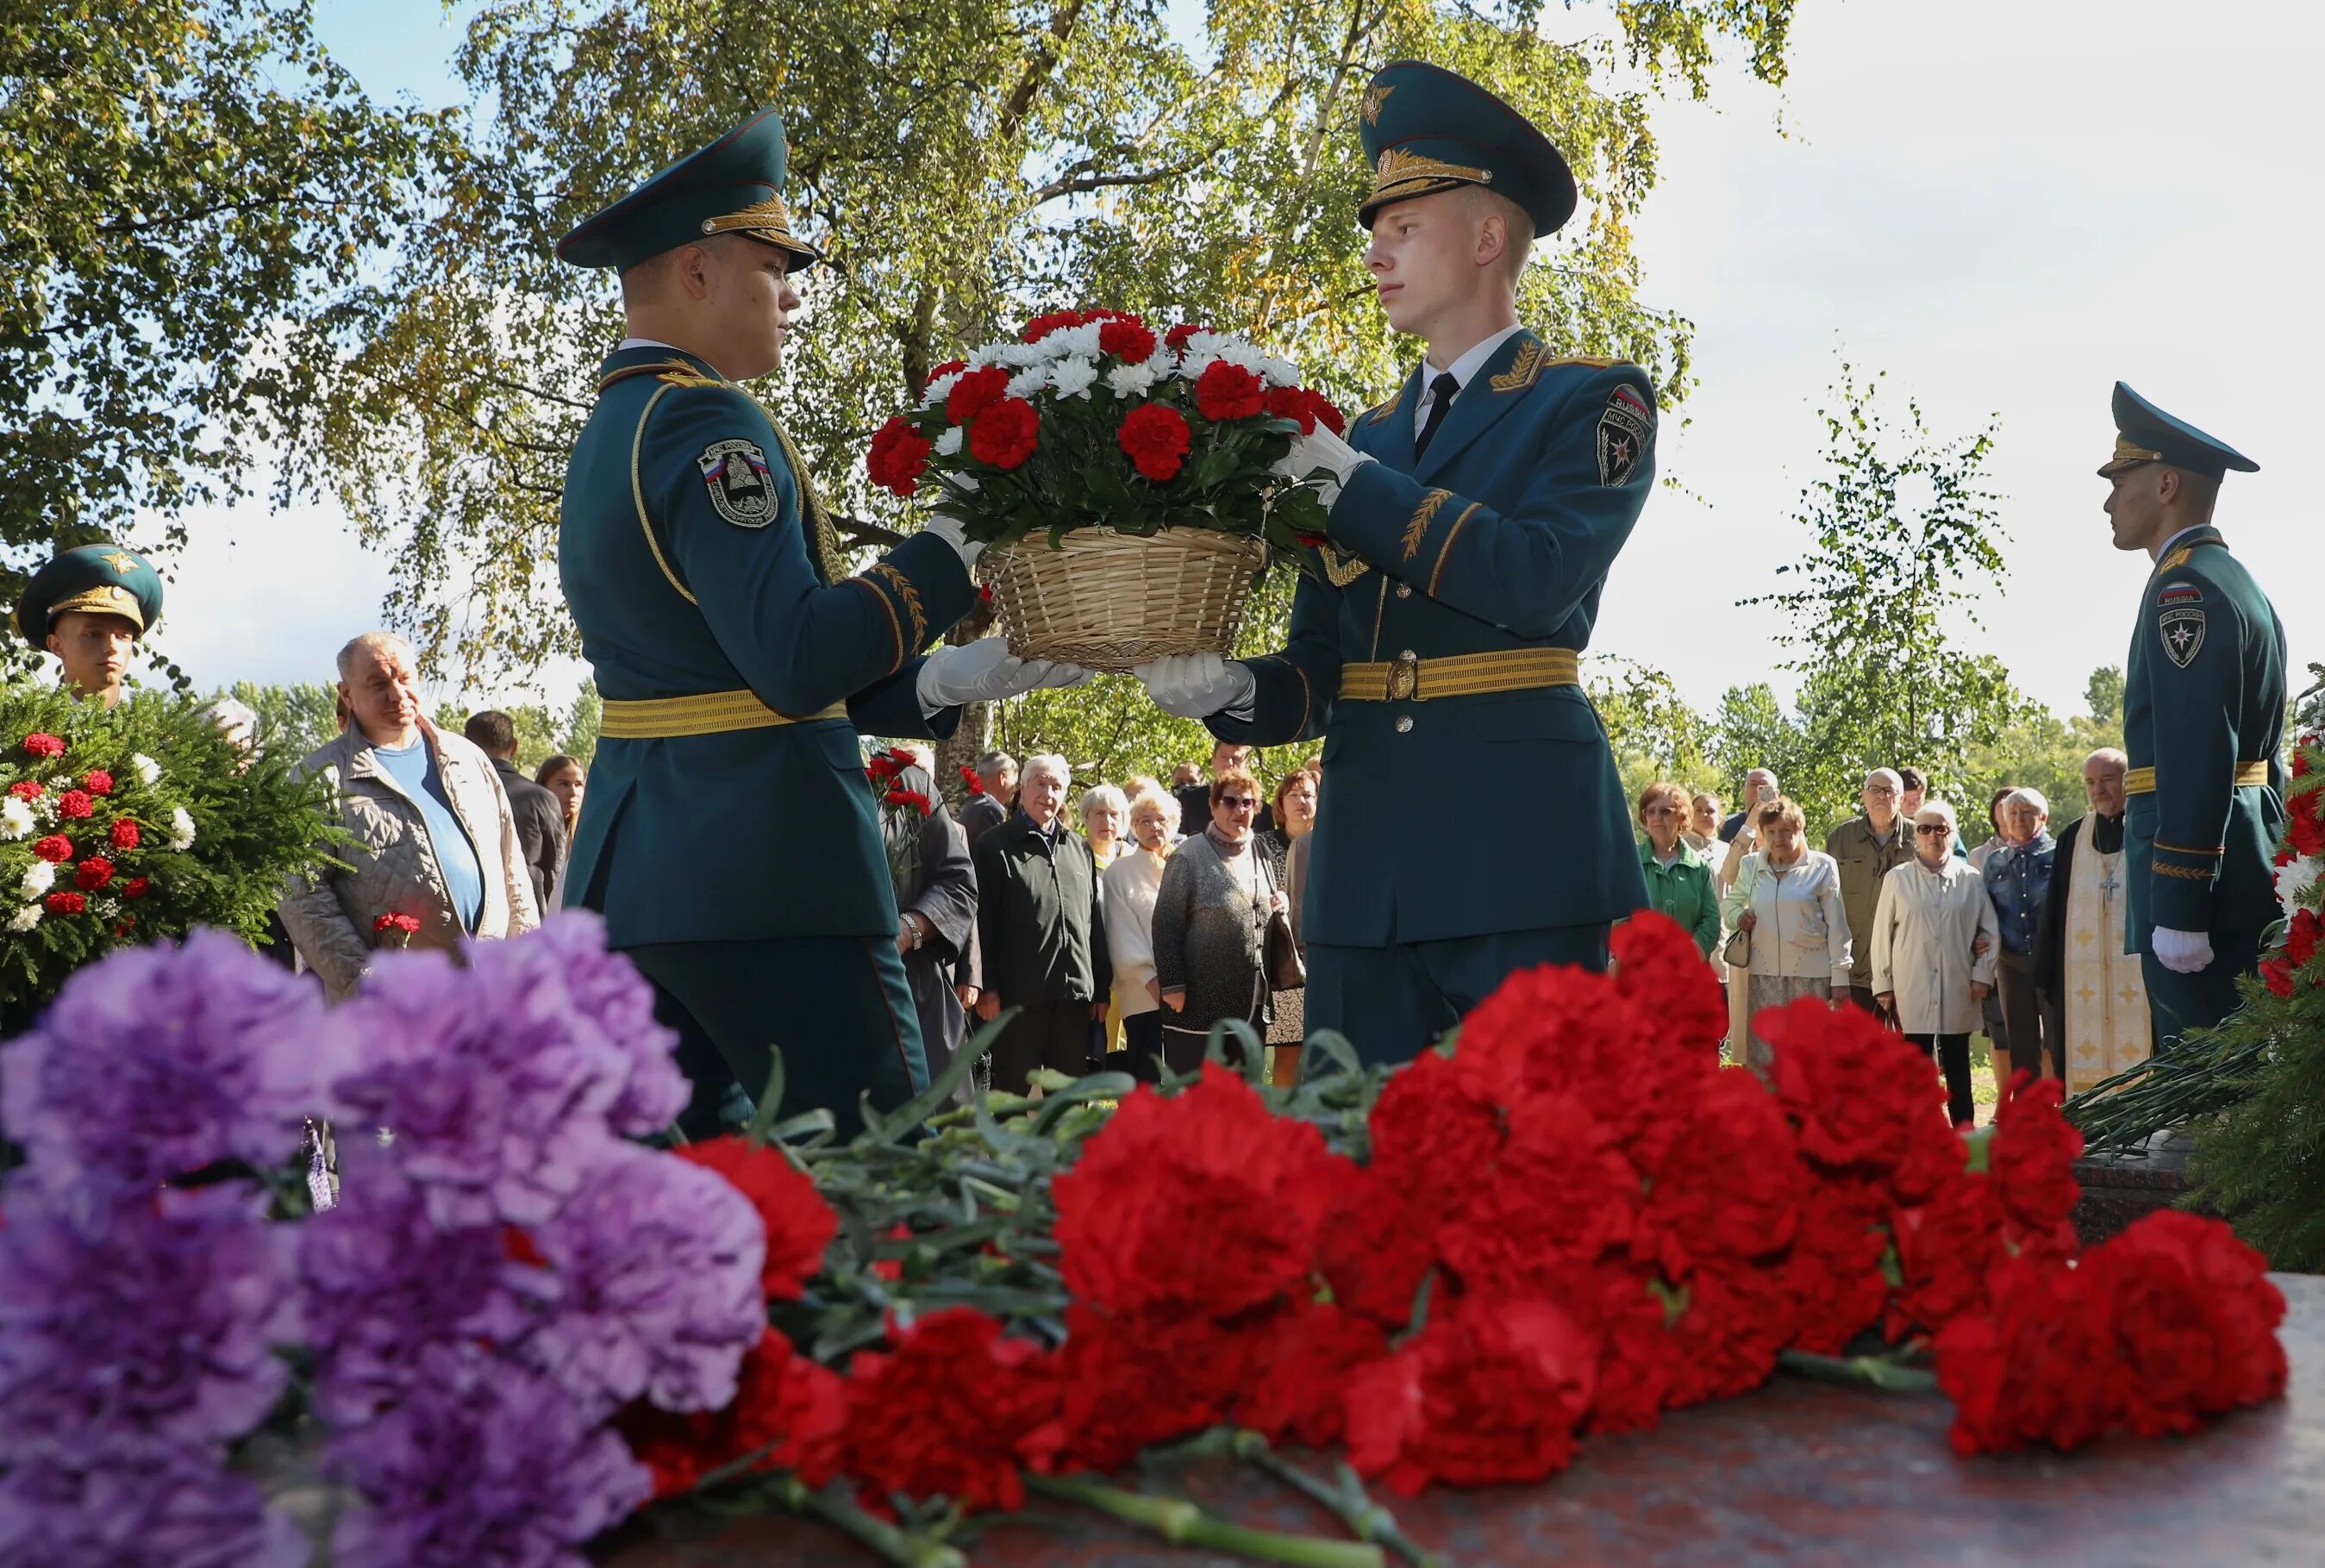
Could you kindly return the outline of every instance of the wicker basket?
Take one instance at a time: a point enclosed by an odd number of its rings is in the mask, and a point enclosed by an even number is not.
[[[1064,533],[1057,549],[1039,532],[981,557],[981,571],[993,589],[1000,624],[1013,652],[1022,657],[1067,661],[1095,671],[1121,673],[1164,655],[1231,652],[1254,580],[1267,559],[1267,545],[1258,537],[1190,528],[1167,528],[1151,536],[1130,535],[1099,526]]]

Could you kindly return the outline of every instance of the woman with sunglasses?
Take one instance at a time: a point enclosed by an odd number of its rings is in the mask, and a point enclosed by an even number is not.
[[[1950,1118],[1956,1127],[1968,1127],[1974,1119],[1968,1043],[1979,1022],[1979,1007],[1993,986],[1999,926],[1981,875],[1952,852],[1957,828],[1954,811],[1946,802],[1924,803],[1914,818],[1915,858],[1889,871],[1882,884],[1871,930],[1867,934],[1876,1005],[1894,1014],[1905,1039],[1937,1058],[1945,1078]]]
[[[1289,905],[1255,842],[1254,821],[1264,801],[1257,782],[1246,769],[1233,766],[1217,774],[1209,784],[1210,823],[1187,838],[1169,861],[1157,892],[1152,925],[1155,982],[1162,1010],[1163,1060],[1174,1073],[1192,1072],[1201,1065],[1210,1028],[1221,1019],[1241,1020],[1264,1035],[1270,1011],[1264,961],[1265,931],[1272,913]],[[1229,1059],[1241,1060],[1240,1045],[1230,1036]]]

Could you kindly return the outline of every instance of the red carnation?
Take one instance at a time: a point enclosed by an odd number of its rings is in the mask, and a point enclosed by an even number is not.
[[[411,938],[420,931],[421,925],[417,917],[407,914],[389,913],[375,917],[374,928],[375,933],[395,932],[401,936],[402,942],[397,945],[408,947]]]
[[[53,864],[61,864],[72,858],[75,850],[69,839],[60,834],[46,836],[35,841],[32,847],[32,852],[39,858]]]
[[[1318,1266],[1338,1303],[1394,1332],[1409,1327],[1420,1284],[1433,1266],[1436,1215],[1417,1201],[1413,1192],[1385,1176],[1376,1164],[1357,1173],[1336,1185],[1332,1208],[1319,1238]]]
[[[1196,324],[1185,323],[1169,329],[1164,335],[1164,342],[1173,350],[1183,348],[1193,335],[1211,331],[1209,327]]]
[[[1780,1352],[1793,1341],[1797,1314],[1797,1300],[1786,1290],[1777,1271],[1759,1266],[1699,1271],[1687,1285],[1682,1307],[1672,1325],[1665,1405],[1672,1409],[1739,1395],[1761,1386],[1774,1371]]]
[[[2125,1372],[2117,1344],[2116,1305],[2093,1272],[2057,1260],[2024,1256],[2005,1258],[1990,1275],[1990,1310],[1958,1316],[1936,1337],[1935,1347],[1939,1384],[1956,1406],[1949,1439],[1962,1456],[2018,1449],[2041,1441],[2068,1451],[2098,1439],[2119,1422],[2124,1408]]]
[[[867,459],[867,468],[873,483],[900,496],[909,497],[914,494],[933,444],[902,415],[890,418],[875,436]]]
[[[103,887],[112,880],[115,871],[113,863],[101,857],[92,857],[80,862],[76,870],[75,878],[76,886],[85,891],[92,891]]]
[[[1299,422],[1303,434],[1312,434],[1320,422],[1336,434],[1345,430],[1345,418],[1330,402],[1311,389],[1293,387],[1275,387],[1265,392],[1264,409],[1269,415],[1293,419]]]
[[[1060,1269],[1074,1296],[1108,1312],[1181,1311],[1220,1317],[1271,1301],[1304,1285],[1312,1271],[1317,1234],[1335,1186],[1355,1174],[1347,1162],[1329,1154],[1315,1126],[1276,1117],[1237,1072],[1212,1062],[1194,1087],[1166,1100],[1149,1087],[1130,1095],[1053,1187]]]
[[[46,900],[46,907],[51,915],[77,915],[85,913],[87,905],[85,894],[76,891],[61,891],[50,894]]]
[[[1908,1146],[1913,1122],[1936,1113],[1927,1058],[1859,1009],[1832,1007],[1812,997],[1760,1014],[1754,1025],[1775,1050],[1772,1079],[1784,1109],[1799,1126],[1802,1153],[1812,1162],[1829,1170],[1855,1169],[1884,1178],[1895,1170]]]
[[[2163,1209],[2148,1214],[2086,1256],[2080,1266],[2115,1304],[2119,1342],[2127,1369],[2126,1422],[2139,1436],[2191,1430],[2206,1416],[2281,1396],[2287,1382],[2286,1356],[2275,1331],[2286,1311],[2283,1294],[2266,1277],[2266,1259],[2219,1220]]]
[[[640,1400],[620,1414],[616,1428],[652,1476],[657,1500],[689,1493],[707,1474],[765,1450],[754,1470],[793,1469],[811,1489],[824,1486],[838,1472],[838,1443],[847,1421],[847,1387],[838,1374],[795,1352],[782,1334],[770,1328],[740,1366],[737,1395],[724,1411],[680,1414],[663,1412]]]
[[[1296,1301],[1247,1331],[1255,1340],[1249,1377],[1238,1392],[1234,1409],[1234,1424],[1260,1432],[1273,1442],[1322,1448],[1340,1442],[1345,1425],[1347,1384],[1363,1368],[1387,1356],[1387,1337],[1377,1324],[1329,1304]]]
[[[1749,1073],[1725,1072],[1715,1074],[1645,1170],[1647,1192],[1631,1255],[1659,1266],[1665,1279],[1681,1283],[1700,1263],[1722,1267],[1768,1258],[1791,1243],[1798,1225],[1800,1201],[1811,1180],[1799,1157],[1792,1131],[1772,1095]]]
[[[84,776],[83,784],[88,793],[94,796],[103,796],[110,793],[115,786],[115,776],[107,771],[98,769],[90,771]]]
[[[60,819],[85,819],[93,815],[94,804],[91,795],[84,790],[66,790],[58,796],[57,812]]]
[[[125,818],[116,820],[110,826],[109,836],[112,845],[116,850],[126,851],[137,848],[141,836],[139,827],[134,821]]]
[[[1158,346],[1157,335],[1135,317],[1125,316],[1108,320],[1099,328],[1098,347],[1102,352],[1113,355],[1128,364],[1143,363],[1153,355]]]
[[[918,390],[923,394],[930,385],[946,376],[967,370],[968,366],[966,360],[951,359],[932,367],[921,383]]]
[[[1465,1487],[1535,1481],[1564,1467],[1574,1454],[1577,1429],[1591,1404],[1597,1354],[1589,1336],[1554,1305],[1531,1301],[1496,1301],[1472,1296],[1453,1303],[1394,1356],[1359,1370],[1349,1379],[1346,1414],[1349,1457],[1360,1473],[1384,1478],[1394,1491],[1410,1497],[1437,1479]]]
[[[44,793],[44,787],[39,782],[28,779],[19,781],[8,786],[7,794],[27,801],[38,799]]]
[[[1156,482],[1169,481],[1180,472],[1191,444],[1191,430],[1181,413],[1164,404],[1146,403],[1128,413],[1118,431],[1118,443],[1141,475]]]
[[[1575,1096],[1559,1094],[1535,1097],[1511,1109],[1507,1140],[1492,1161],[1462,1172],[1459,1200],[1450,1204],[1437,1228],[1440,1255],[1467,1292],[1549,1294],[1629,1239],[1641,1200],[1641,1176],[1616,1147],[1614,1131]],[[1545,1192],[1560,1193],[1556,1202],[1543,1202]]]
[[[1007,370],[998,366],[988,366],[964,372],[949,389],[946,403],[947,418],[954,425],[965,424],[989,405],[1005,396],[1010,376]]]
[[[983,781],[973,767],[964,765],[958,769],[965,789],[971,797],[983,796],[987,792]]]
[[[1060,1388],[1054,1364],[1033,1341],[1004,1336],[1000,1322],[969,1307],[951,1307],[927,1313],[895,1336],[893,1352],[859,1351],[851,1363],[848,1378],[849,1403],[842,1462],[867,1507],[885,1508],[891,1494],[917,1498],[942,1498],[968,1511],[1013,1510],[1024,1504],[1021,1466],[1056,1442]]]
[[[922,817],[930,816],[933,804],[926,794],[919,791],[894,790],[887,793],[884,798],[887,804],[911,808]]]
[[[1061,1439],[1056,1452],[1032,1457],[1035,1470],[1118,1471],[1148,1447],[1221,1424],[1236,1400],[1255,1397],[1251,1364],[1261,1348],[1246,1318],[1223,1325],[1201,1314],[1172,1312],[1111,1316],[1075,1302],[1065,1310],[1067,1338],[1059,1360]],[[1275,1322],[1282,1309],[1264,1309],[1252,1322]]]
[[[150,878],[143,876],[129,880],[123,885],[122,893],[124,897],[129,899],[138,899],[146,895],[152,886]]]
[[[1794,1242],[1777,1271],[1778,1286],[1792,1299],[1792,1346],[1818,1353],[1838,1353],[1851,1339],[1881,1317],[1888,1287],[1881,1265],[1889,1242],[1884,1226],[1888,1211],[1888,1193],[1880,1182],[1864,1177],[1829,1176],[1811,1182],[1802,1195],[1799,1227]]]
[[[2325,816],[2320,816],[2320,805],[2325,805],[2325,791],[2311,790],[2290,796],[2285,803],[2288,817],[2286,833],[2292,847],[2302,857],[2312,858],[2325,855]]]
[[[2083,1136],[2061,1115],[2062,1084],[2056,1078],[2033,1081],[2022,1072],[1996,1113],[1989,1149],[1989,1169],[2005,1214],[2024,1235],[2012,1238],[2022,1245],[2036,1241],[2067,1257],[2075,1251],[2070,1219],[2080,1195],[2072,1170],[2083,1149]]]
[[[1223,422],[1249,418],[1262,413],[1264,403],[1264,387],[1260,376],[1243,367],[1220,359],[1207,367],[1196,380],[1195,395],[1198,410],[1207,420]]]
[[[762,1283],[769,1300],[786,1301],[799,1299],[808,1280],[820,1271],[838,1221],[811,1178],[777,1150],[764,1146],[755,1147],[739,1137],[727,1136],[690,1143],[672,1151],[677,1156],[716,1172],[749,1200],[761,1217],[767,1237]]]
[[[36,758],[51,759],[65,755],[66,744],[60,737],[43,732],[34,732],[24,737],[23,747],[26,753]]]
[[[1021,340],[1028,344],[1035,343],[1053,331],[1082,325],[1090,318],[1085,312],[1072,310],[1062,310],[1037,315],[1029,320],[1021,333]]]
[[[1501,1104],[1474,1091],[1455,1061],[1428,1051],[1388,1078],[1370,1113],[1371,1171],[1394,1191],[1410,1194],[1412,1203],[1423,1211],[1441,1211],[1456,1203],[1467,1192],[1473,1174],[1499,1155],[1505,1137]]]
[[[1706,1068],[1717,1065],[1718,1042],[1727,1029],[1727,1004],[1716,971],[1705,962],[1691,933],[1672,917],[1656,911],[1642,911],[1614,929],[1609,942],[1617,993],[1659,1013],[1668,1027],[1668,1049],[1695,1053]]]
[[[1005,397],[983,409],[969,426],[968,448],[972,458],[1004,469],[1015,469],[1035,451],[1039,438],[1039,419],[1032,403],[1020,397]]]
[[[1655,1163],[1660,1143],[1674,1137],[1690,1102],[1718,1068],[1708,1052],[1676,1048],[1671,1027],[1653,1005],[1643,1005],[1622,994],[1612,979],[1570,967],[1547,965],[1515,972],[1468,1016],[1462,1026],[1453,1062],[1473,1098],[1488,1104],[1511,1107],[1533,1094],[1570,1092],[1616,1127],[1627,1156],[1642,1166]]]

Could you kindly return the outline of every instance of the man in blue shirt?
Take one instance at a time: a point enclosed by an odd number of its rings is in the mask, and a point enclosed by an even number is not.
[[[2042,793],[2030,787],[2015,791],[2003,804],[2002,820],[2009,842],[1987,859],[1982,874],[1998,921],[2002,949],[1996,972],[2009,1047],[1996,1046],[1996,1078],[2006,1097],[2010,1077],[2019,1071],[2043,1077],[2047,1053],[2050,1076],[2064,1077],[2063,1044],[2057,1009],[2035,985],[2035,944],[2050,888],[2057,843],[2047,830],[2048,806]]]

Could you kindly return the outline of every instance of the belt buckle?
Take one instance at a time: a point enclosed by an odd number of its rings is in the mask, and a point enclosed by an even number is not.
[[[1418,691],[1418,658],[1408,654],[1391,662],[1387,676],[1386,695],[1390,700],[1423,700]]]

